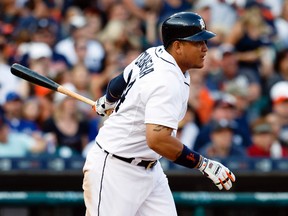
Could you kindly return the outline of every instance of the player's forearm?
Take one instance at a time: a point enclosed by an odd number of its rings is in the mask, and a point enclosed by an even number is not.
[[[199,154],[190,150],[185,146],[182,144],[180,140],[175,137],[171,135],[173,131],[174,130],[170,128],[165,126],[153,124],[147,124],[146,127],[146,134],[148,146],[153,150],[164,157],[170,160],[179,164],[187,167],[194,168],[199,162],[200,158],[201,158]]]
[[[159,154],[177,164],[190,168],[197,168],[201,162],[202,158],[202,156],[196,152],[195,152],[191,150],[180,142],[177,138],[170,136],[167,137],[164,138],[166,139],[161,139],[161,141],[156,142],[152,145],[150,145],[150,148]]]
[[[162,156],[172,161],[174,161],[180,156],[183,149],[183,145],[179,140],[174,137],[170,136],[167,136],[167,137],[159,139],[149,143],[149,147],[154,151],[161,155]]]

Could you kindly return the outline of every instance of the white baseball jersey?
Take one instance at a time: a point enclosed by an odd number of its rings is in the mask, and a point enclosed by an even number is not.
[[[114,113],[105,121],[98,134],[96,140],[104,149],[111,153],[128,158],[132,157],[149,160],[159,159],[161,156],[149,148],[146,141],[145,124],[149,123],[166,126],[174,129],[173,135],[176,135],[179,121],[184,117],[186,111],[189,93],[190,77],[188,72],[183,74],[173,57],[161,46],[151,48],[142,53],[139,57],[126,67],[124,71],[124,79],[128,84],[122,95],[121,99],[117,103]]]

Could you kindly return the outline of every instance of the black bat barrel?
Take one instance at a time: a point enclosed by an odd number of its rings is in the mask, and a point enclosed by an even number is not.
[[[59,86],[59,84],[50,79],[49,78],[39,74],[24,66],[17,63],[15,63],[11,66],[11,70],[10,68],[12,74],[25,80],[34,84],[42,86],[52,90],[57,91],[57,89]]]

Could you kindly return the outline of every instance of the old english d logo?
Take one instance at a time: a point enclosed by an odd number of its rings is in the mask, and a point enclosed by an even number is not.
[[[201,29],[204,30],[205,28],[205,24],[203,19],[200,19],[200,21]]]

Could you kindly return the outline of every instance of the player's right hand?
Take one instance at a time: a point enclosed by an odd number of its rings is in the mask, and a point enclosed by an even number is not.
[[[106,116],[110,115],[116,104],[117,103],[112,103],[108,101],[107,102],[106,95],[105,95],[103,96],[97,100],[96,101],[94,106],[93,107],[93,108],[96,112],[97,114],[102,116]]]
[[[235,182],[236,179],[234,174],[226,167],[220,163],[216,161],[212,160],[202,157],[202,160],[198,168],[204,175],[211,179],[218,188],[220,190],[222,190],[224,188],[226,190],[230,190],[232,186],[232,182]]]

